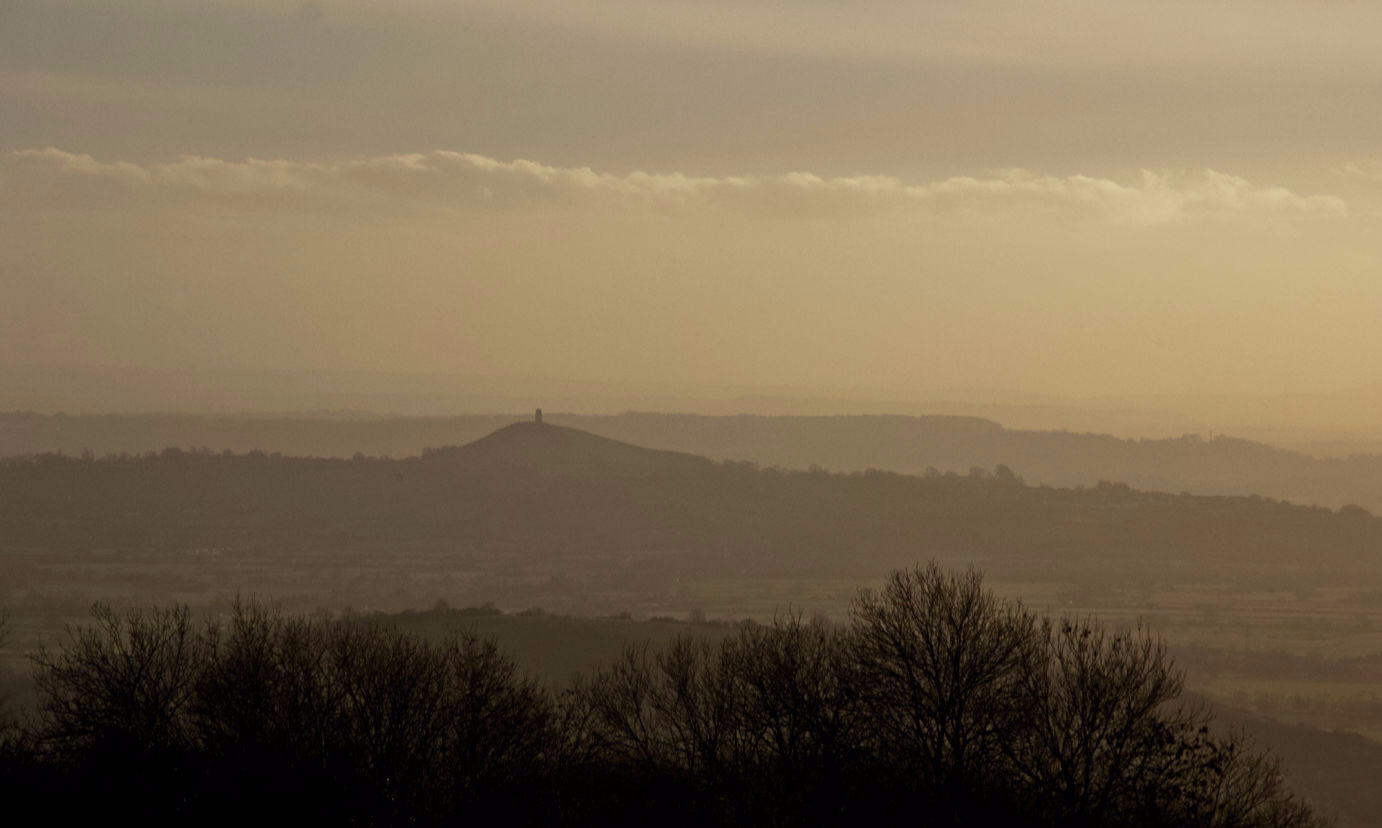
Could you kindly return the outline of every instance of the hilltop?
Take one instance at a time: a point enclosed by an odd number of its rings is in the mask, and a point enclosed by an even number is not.
[[[619,476],[642,477],[657,473],[672,473],[678,471],[702,471],[713,463],[706,458],[687,453],[645,448],[576,429],[541,422],[518,422],[506,426],[476,441],[457,447],[448,447],[426,451],[423,458],[432,463],[451,463],[470,472],[513,472],[521,470],[540,473],[573,476]]]

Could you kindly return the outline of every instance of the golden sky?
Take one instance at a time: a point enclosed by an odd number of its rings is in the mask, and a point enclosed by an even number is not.
[[[0,0],[0,363],[335,368],[750,385],[916,389],[987,386],[1071,395],[1207,392],[1266,394],[1382,383],[1382,3],[1347,0],[944,0],[451,0],[264,2],[225,0]]]

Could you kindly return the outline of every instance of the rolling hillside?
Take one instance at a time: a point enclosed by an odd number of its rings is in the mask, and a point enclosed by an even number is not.
[[[839,416],[716,416],[628,413],[616,416],[550,415],[548,421],[637,445],[791,469],[817,465],[836,471],[886,470],[920,475],[929,468],[964,473],[973,467],[1009,466],[1031,482],[1066,487],[1096,485],[1099,480],[1116,480],[1142,490],[1211,495],[1256,495],[1334,508],[1353,503],[1382,513],[1382,454],[1319,458],[1225,435],[1190,435],[1169,439],[1123,439],[1104,434],[1008,429],[996,422],[975,417],[871,415]],[[321,457],[384,456],[399,458],[418,455],[426,447],[467,444],[523,417],[494,415],[417,418],[381,418],[339,415],[270,416],[116,415],[64,416],[0,413],[0,456],[61,451],[77,456],[87,449],[97,455],[159,451],[169,446]]]

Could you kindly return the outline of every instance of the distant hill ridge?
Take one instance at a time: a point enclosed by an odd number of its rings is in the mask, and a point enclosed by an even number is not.
[[[1060,486],[1096,485],[1099,480],[1116,480],[1143,490],[1235,495],[1254,494],[1335,508],[1352,502],[1382,513],[1382,454],[1320,459],[1242,439],[1193,434],[1171,439],[1122,439],[1107,434],[1014,430],[978,417],[877,415],[799,416],[654,414],[632,412],[614,416],[550,414],[547,421],[638,446],[789,468],[819,466],[838,471],[882,469],[920,475],[930,468],[965,473],[972,467],[1008,466],[1031,482]],[[517,415],[376,419],[143,415],[59,416],[0,413],[0,456],[44,452],[142,453],[175,446],[320,456],[416,456],[427,446],[458,446],[475,441],[520,419]]]
[[[887,472],[784,471],[635,446],[567,427],[518,422],[461,447],[429,451],[423,458],[346,460],[170,450],[152,456],[100,459],[50,455],[0,462],[0,548],[90,550],[281,549],[342,553],[498,556],[531,563],[656,553],[697,571],[802,569],[858,574],[939,554],[1040,566],[1093,560],[1152,565],[1250,567],[1232,577],[1295,585],[1306,577],[1354,583],[1382,572],[1382,521],[1357,508],[1336,512],[1257,497],[1204,497],[1140,491],[1119,482],[1074,489],[1027,485],[1007,467],[911,476]]]
[[[688,453],[645,448],[576,429],[547,423],[521,422],[511,424],[473,442],[460,446],[430,450],[424,453],[424,460],[452,462],[471,470],[509,471],[522,469],[551,474],[644,476],[655,472],[671,472],[688,469],[704,469],[714,464],[708,458]]]

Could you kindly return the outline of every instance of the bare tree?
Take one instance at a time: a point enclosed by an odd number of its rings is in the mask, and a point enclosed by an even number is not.
[[[933,561],[923,567],[893,572],[881,591],[862,590],[852,606],[853,646],[873,738],[886,763],[906,770],[925,791],[953,800],[971,795],[970,788],[992,773],[1001,742],[1023,712],[1017,691],[1029,660],[1034,618],[1018,605],[1001,602],[984,587],[978,571],[947,572]]]
[[[354,759],[353,777],[364,783],[359,792],[371,798],[366,805],[375,813],[388,819],[391,813],[406,814],[429,808],[433,797],[440,796],[438,774],[448,758],[444,748],[449,719],[446,664],[435,649],[419,637],[404,635],[391,627],[368,621],[351,621],[330,626],[327,643],[332,693],[339,701],[321,712],[330,716],[343,751]]]
[[[846,755],[857,740],[858,712],[857,682],[853,680],[855,666],[847,652],[844,636],[820,624],[805,623],[798,614],[777,617],[771,624],[743,628],[736,637],[727,639],[720,655],[735,701],[736,746],[747,764],[782,777],[818,776],[836,771],[847,761]]]
[[[198,690],[197,714],[199,730],[211,751],[244,753],[248,762],[262,762],[270,752],[281,772],[294,765],[322,765],[326,752],[341,746],[334,719],[344,702],[342,690],[332,678],[328,625],[315,620],[282,616],[273,607],[236,600],[226,629],[210,623],[205,629],[209,662]]]
[[[121,615],[107,605],[97,604],[92,608],[93,625],[68,630],[72,640],[64,650],[53,652],[41,647],[32,657],[35,684],[40,696],[39,721],[46,740],[60,751],[112,745],[139,755],[161,750],[186,748],[192,740],[191,707],[205,659],[205,649],[187,607],[130,611]]]
[[[1032,803],[1038,803],[1048,819],[1074,824],[1110,819],[1189,768],[1181,766],[1203,721],[1199,712],[1174,705],[1183,687],[1183,676],[1171,663],[1164,644],[1142,628],[1112,631],[1091,621],[1045,619],[1034,629],[1030,663],[1022,674],[1021,697],[1025,714],[1016,721],[1007,744],[1013,770]]]
[[[8,744],[15,726],[14,718],[8,710],[9,696],[6,688],[0,684],[0,752]],[[0,654],[4,651],[11,637],[11,629],[9,625],[11,614],[10,609],[6,606],[0,606]],[[0,680],[4,680],[4,674],[0,672]]]
[[[1212,828],[1316,828],[1323,824],[1308,805],[1288,789],[1280,762],[1269,754],[1256,750],[1245,736],[1237,732],[1221,737],[1200,736],[1198,750],[1187,751],[1191,766],[1183,771],[1176,784],[1167,787],[1179,796],[1162,811],[1175,816],[1167,824],[1208,826]]]
[[[525,783],[548,772],[550,764],[560,755],[554,731],[556,716],[551,696],[536,680],[521,674],[512,660],[501,652],[494,638],[483,639],[468,631],[455,631],[441,645],[438,655],[442,669],[446,703],[442,713],[443,758],[456,792],[465,800],[487,791],[499,794],[516,784]]]
[[[663,650],[651,653],[646,645],[627,648],[619,660],[595,677],[588,688],[603,746],[612,760],[632,770],[689,777],[720,773],[732,724],[731,701],[726,694],[727,686],[720,674],[722,664],[711,645],[704,640],[681,637]]]
[[[887,824],[924,818],[931,823],[1230,828],[1309,828],[1317,824],[1308,807],[1288,792],[1279,765],[1236,736],[1216,736],[1204,711],[1177,705],[1183,681],[1162,644],[1144,629],[1109,630],[1088,620],[1038,621],[1018,604],[999,602],[974,571],[948,572],[935,564],[893,573],[880,591],[860,593],[845,630],[787,615],[714,643],[684,637],[664,648],[629,647],[615,664],[557,694],[521,673],[495,642],[460,630],[436,644],[369,619],[330,621],[285,617],[269,607],[237,603],[228,624],[193,625],[187,608],[119,613],[98,604],[92,625],[74,629],[67,649],[33,656],[40,698],[37,734],[48,751],[26,741],[24,765],[97,802],[161,818],[213,817],[233,823],[266,811],[297,821],[439,824],[501,816],[513,824],[638,824],[654,817],[666,824]],[[659,811],[667,800],[679,802],[675,815]]]
[[[722,696],[729,698],[733,725],[725,738],[726,758],[733,784],[731,797],[740,807],[743,823],[791,825],[833,824],[861,813],[863,799],[854,784],[864,760],[857,670],[844,634],[824,624],[805,622],[799,614],[776,617],[770,625],[745,626],[719,650]]]

